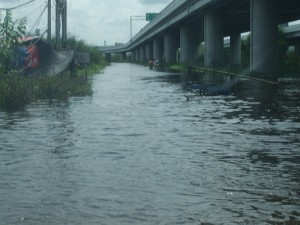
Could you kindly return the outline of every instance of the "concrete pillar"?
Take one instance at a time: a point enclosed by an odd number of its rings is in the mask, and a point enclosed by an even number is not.
[[[150,43],[149,41],[146,45],[146,58],[147,62],[151,59],[153,59],[153,45],[152,40]]]
[[[111,54],[112,53],[106,53],[105,55],[107,62],[111,62],[112,59]]]
[[[140,46],[139,50],[140,48],[139,62],[143,63],[144,62],[146,61],[145,46],[143,45],[141,46]]]
[[[190,27],[186,25],[187,26],[182,26],[180,29],[180,48],[181,52],[180,59],[181,63],[190,63],[196,62],[198,54],[197,55],[198,46],[198,42],[197,37],[193,31],[194,31],[193,27]]]
[[[140,52],[139,48],[136,48],[135,51],[135,62],[139,62],[140,58]]]
[[[131,55],[131,61],[134,62],[136,61],[136,57],[135,50],[132,50]]]
[[[174,34],[170,33],[166,33],[164,36],[164,57],[165,63],[172,64],[172,63],[176,63],[176,55],[177,49],[176,38]]]
[[[163,62],[164,44],[163,38],[156,37],[153,41],[153,57],[154,59],[158,59],[161,62]]]
[[[250,70],[254,72],[265,73],[272,73],[278,71],[278,11],[278,0],[250,0],[251,4],[250,15],[251,19],[250,29],[251,27],[251,34],[250,57]]]
[[[241,66],[241,34],[239,33],[233,33],[235,34],[231,34],[230,39],[230,61],[231,67],[236,68],[240,68]]]
[[[129,56],[130,62],[134,62],[135,60],[135,53],[133,49],[131,52],[130,50]]]
[[[126,58],[126,52],[122,52],[121,55],[121,59],[122,61],[126,61],[127,56]]]
[[[300,57],[300,41],[296,42],[298,43],[295,43],[295,54]]]
[[[204,25],[205,29],[204,31],[205,47],[205,51],[204,62],[205,66],[214,67],[223,66],[224,60],[224,40],[223,29],[224,29],[223,25],[222,18],[219,12],[215,11],[209,13],[205,15],[205,20]]]

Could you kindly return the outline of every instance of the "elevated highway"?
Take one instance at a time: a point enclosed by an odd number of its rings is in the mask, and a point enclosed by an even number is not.
[[[250,70],[255,72],[270,73],[277,71],[278,59],[278,25],[300,19],[300,0],[174,0],[137,34],[127,43],[121,46],[103,46],[99,49],[108,56],[112,53],[120,53],[125,57],[127,52],[131,52],[135,61],[144,62],[151,58],[155,58],[168,63],[175,63],[177,51],[180,47],[180,59],[182,63],[199,61],[198,48],[201,43],[205,42],[204,65],[213,67],[222,66],[224,63],[224,37],[230,36],[231,66],[240,66],[241,62],[241,33],[250,31],[251,36],[250,57]],[[291,30],[287,31],[287,38],[297,39],[299,35],[299,31]]]

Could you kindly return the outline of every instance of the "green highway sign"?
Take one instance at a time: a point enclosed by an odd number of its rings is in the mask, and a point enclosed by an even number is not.
[[[146,21],[151,21],[155,18],[158,13],[146,13]]]

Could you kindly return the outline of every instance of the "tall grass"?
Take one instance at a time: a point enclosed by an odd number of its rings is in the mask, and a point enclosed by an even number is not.
[[[87,79],[83,77],[79,77],[71,78],[65,75],[57,76],[48,76],[30,77],[26,77],[15,75],[4,77],[0,77],[0,108],[6,110],[17,110],[22,109],[28,104],[35,101],[42,100],[51,100],[56,99],[61,100],[65,100],[72,96],[81,96],[92,95],[92,89],[91,84]]]
[[[27,104],[31,102],[33,98],[33,90],[32,92],[34,86],[32,82],[30,82],[28,78],[22,77],[13,76],[9,76],[0,79],[0,107],[5,109],[12,110],[22,108]]]

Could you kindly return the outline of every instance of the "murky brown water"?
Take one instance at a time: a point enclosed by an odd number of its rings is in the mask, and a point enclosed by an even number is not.
[[[274,86],[244,79],[238,82],[236,96],[200,96],[196,93],[185,92],[183,83],[185,79],[183,75],[153,71],[141,66],[126,64],[113,64],[102,73],[93,77],[94,93],[92,97],[73,98],[64,103],[36,103],[27,107],[26,112],[0,113],[0,225],[79,224],[101,224],[105,225],[128,224],[148,225],[157,224],[276,224],[291,221],[300,225],[300,95],[295,85]]]

